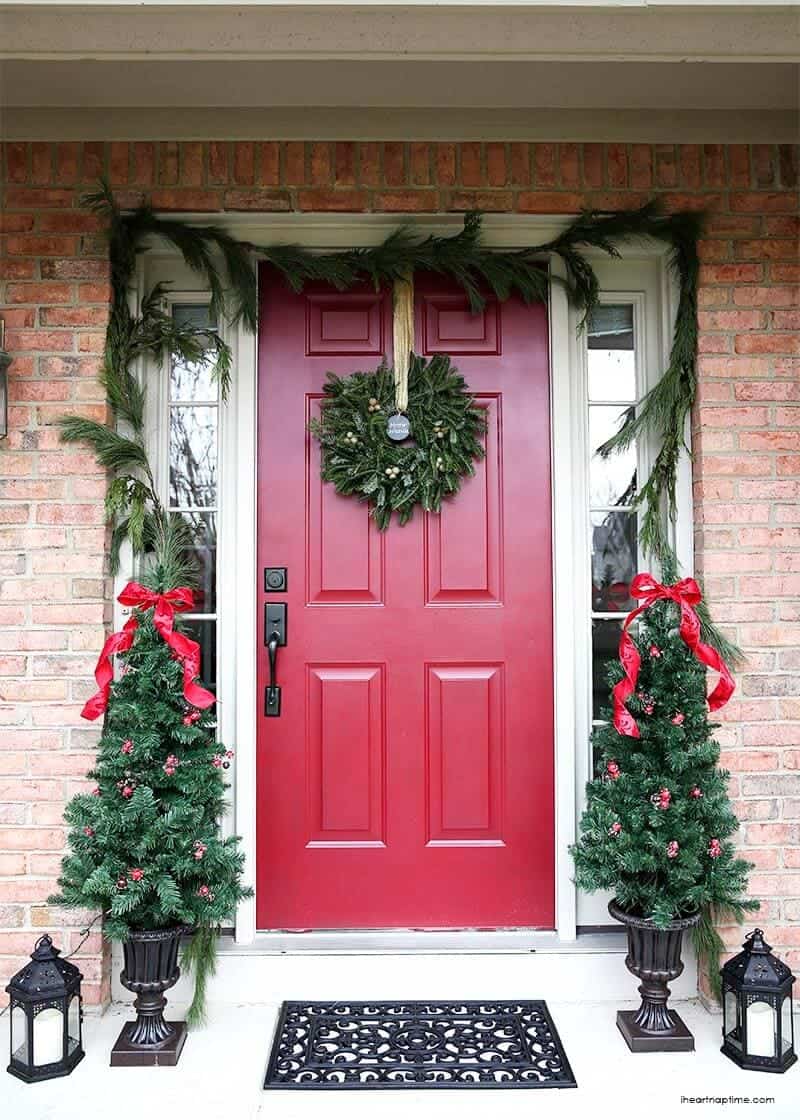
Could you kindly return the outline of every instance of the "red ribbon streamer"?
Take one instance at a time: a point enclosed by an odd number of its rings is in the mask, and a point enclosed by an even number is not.
[[[700,662],[717,671],[721,675],[708,700],[709,709],[713,711],[722,707],[729,699],[735,688],[732,674],[717,650],[702,641],[700,637],[701,625],[694,607],[702,598],[699,586],[694,579],[686,578],[669,587],[662,585],[648,572],[636,574],[630,585],[630,596],[643,601],[626,617],[620,641],[619,656],[625,675],[613,688],[613,723],[619,734],[640,738],[639,726],[625,706],[627,700],[635,690],[641,661],[639,650],[627,631],[634,619],[658,600],[669,599],[680,607],[680,634],[686,644]]]
[[[153,608],[153,622],[156,629],[183,667],[183,694],[186,700],[196,708],[208,708],[215,703],[214,695],[194,681],[200,670],[200,647],[197,642],[174,630],[174,612],[189,610],[194,604],[194,595],[190,588],[178,587],[164,593],[154,592],[133,581],[128,583],[117,599],[123,605],[142,610]],[[83,719],[94,720],[105,711],[108,703],[113,675],[112,657],[131,648],[139,623],[135,615],[127,621],[122,630],[109,636],[100,654],[95,671],[98,692],[86,702],[81,713]]]

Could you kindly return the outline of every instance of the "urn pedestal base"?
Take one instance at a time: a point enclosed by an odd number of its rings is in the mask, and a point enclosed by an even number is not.
[[[661,1052],[683,1052],[695,1050],[694,1037],[676,1012],[672,1011],[668,1012],[673,1024],[669,1031],[649,1032],[636,1023],[637,1011],[617,1011],[617,1025],[630,1050],[634,1053]]]
[[[163,1042],[152,1045],[142,1045],[131,1040],[131,1032],[136,1026],[136,1022],[128,1022],[123,1028],[111,1052],[110,1066],[115,1067],[145,1067],[160,1066],[167,1067],[176,1066],[186,1040],[187,1030],[185,1021],[165,1023],[172,1031]]]

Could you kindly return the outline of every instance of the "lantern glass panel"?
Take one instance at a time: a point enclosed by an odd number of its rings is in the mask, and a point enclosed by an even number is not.
[[[71,1055],[80,1045],[81,1034],[80,997],[75,994],[70,1001],[68,1015],[68,1055]]]
[[[723,1005],[724,1015],[724,1033],[726,1040],[740,1050],[742,1045],[739,1005],[736,993],[728,988],[725,992]]]
[[[64,1021],[62,1011],[55,1007],[47,1007],[38,1013],[34,1018],[33,1033],[34,1044],[33,1061],[34,1065],[39,1067],[48,1065],[62,1061],[64,1057]]]
[[[790,996],[786,996],[783,1001],[781,1011],[781,1034],[782,1038],[781,1049],[781,1056],[792,1050],[793,1046],[792,1000]]]
[[[26,1066],[28,1065],[28,1020],[24,1010],[20,1005],[14,1005],[11,1012],[11,1059]]]
[[[748,1005],[746,1022],[747,1030],[747,1054],[754,1057],[776,1057],[776,1009],[769,1003],[763,1000],[756,999]]]

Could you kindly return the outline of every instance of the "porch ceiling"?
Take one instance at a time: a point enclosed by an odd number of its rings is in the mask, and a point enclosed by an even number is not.
[[[339,138],[359,137],[557,139],[793,142],[798,136],[800,17],[797,6],[663,6],[629,1],[602,7],[568,4],[556,9],[533,4],[394,7],[365,3],[358,8],[337,4],[138,5],[0,5],[0,133],[10,139],[167,136],[186,139],[213,135]]]

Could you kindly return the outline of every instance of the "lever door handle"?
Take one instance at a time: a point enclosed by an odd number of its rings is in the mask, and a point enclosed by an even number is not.
[[[265,701],[265,715],[269,717],[276,717],[280,715],[281,703],[281,690],[276,680],[277,672],[277,653],[281,640],[281,634],[275,629],[269,636],[267,643],[267,647],[269,663],[269,683],[266,690]]]

